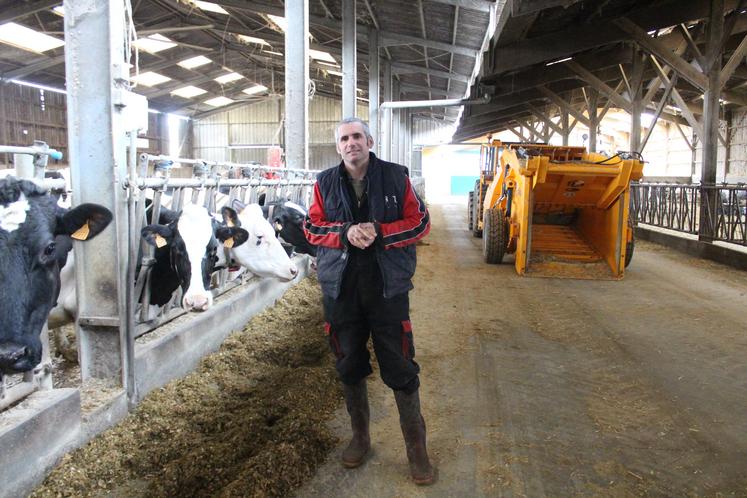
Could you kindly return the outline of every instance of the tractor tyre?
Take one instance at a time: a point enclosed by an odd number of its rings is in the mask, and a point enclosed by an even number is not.
[[[632,237],[630,241],[626,242],[626,252],[624,266],[626,268],[628,267],[632,260],[633,255],[634,251],[635,242],[634,231]]]
[[[480,186],[480,180],[475,181],[475,190],[472,196],[472,235],[475,237],[482,237],[482,231],[480,228],[480,223],[477,221],[482,219],[482,204],[485,200],[485,192],[487,189],[487,185]]]
[[[474,191],[468,192],[468,205],[467,209],[468,223],[468,230],[473,230],[474,220],[473,215]]]
[[[507,247],[507,240],[508,234],[506,221],[501,210],[497,208],[487,209],[484,215],[483,226],[483,254],[485,262],[489,264],[501,264]]]

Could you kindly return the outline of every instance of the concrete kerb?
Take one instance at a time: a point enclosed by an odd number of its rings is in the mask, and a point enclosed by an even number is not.
[[[17,405],[0,413],[0,498],[25,496],[37,486],[65,453],[83,445],[100,433],[114,425],[127,415],[127,400],[123,390],[115,391],[107,401],[91,413],[82,414],[79,389],[62,388],[35,392]],[[202,357],[216,350],[231,332],[241,329],[248,320],[276,301],[290,288],[307,276],[310,270],[310,257],[301,255],[293,259],[300,273],[292,282],[281,282],[268,278],[251,281],[235,293],[217,301],[210,311],[197,315],[191,314],[179,318],[185,320],[184,327],[178,327],[164,336],[144,344],[136,344],[135,357],[138,402],[150,391],[188,373],[196,367]]]
[[[635,232],[637,238],[660,244],[692,256],[713,261],[742,270],[747,270],[747,248],[729,248],[726,244],[716,243],[710,243],[699,241],[696,236],[644,225],[638,225]]]

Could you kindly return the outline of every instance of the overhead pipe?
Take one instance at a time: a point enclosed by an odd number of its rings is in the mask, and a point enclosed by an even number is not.
[[[485,95],[484,97],[476,99],[471,99],[467,98],[463,99],[445,99],[410,101],[391,101],[382,103],[381,108],[397,109],[410,108],[435,107],[446,107],[468,105],[477,105],[488,104],[492,98],[488,95]]]

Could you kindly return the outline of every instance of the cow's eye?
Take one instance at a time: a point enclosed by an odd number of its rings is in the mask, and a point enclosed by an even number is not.
[[[50,242],[45,248],[43,252],[44,256],[51,256],[55,253],[56,247],[56,243],[54,242]]]

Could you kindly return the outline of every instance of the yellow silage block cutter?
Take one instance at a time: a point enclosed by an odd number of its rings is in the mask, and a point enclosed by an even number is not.
[[[480,226],[484,243],[483,250],[485,262],[501,263],[505,254],[515,254],[515,269],[521,275],[591,279],[621,279],[632,255],[634,244],[633,227],[629,220],[630,182],[642,178],[643,162],[638,154],[621,153],[611,156],[586,152],[584,147],[555,146],[535,144],[495,144],[483,147],[500,147],[500,151],[482,156],[495,158],[495,174],[485,193]]]

